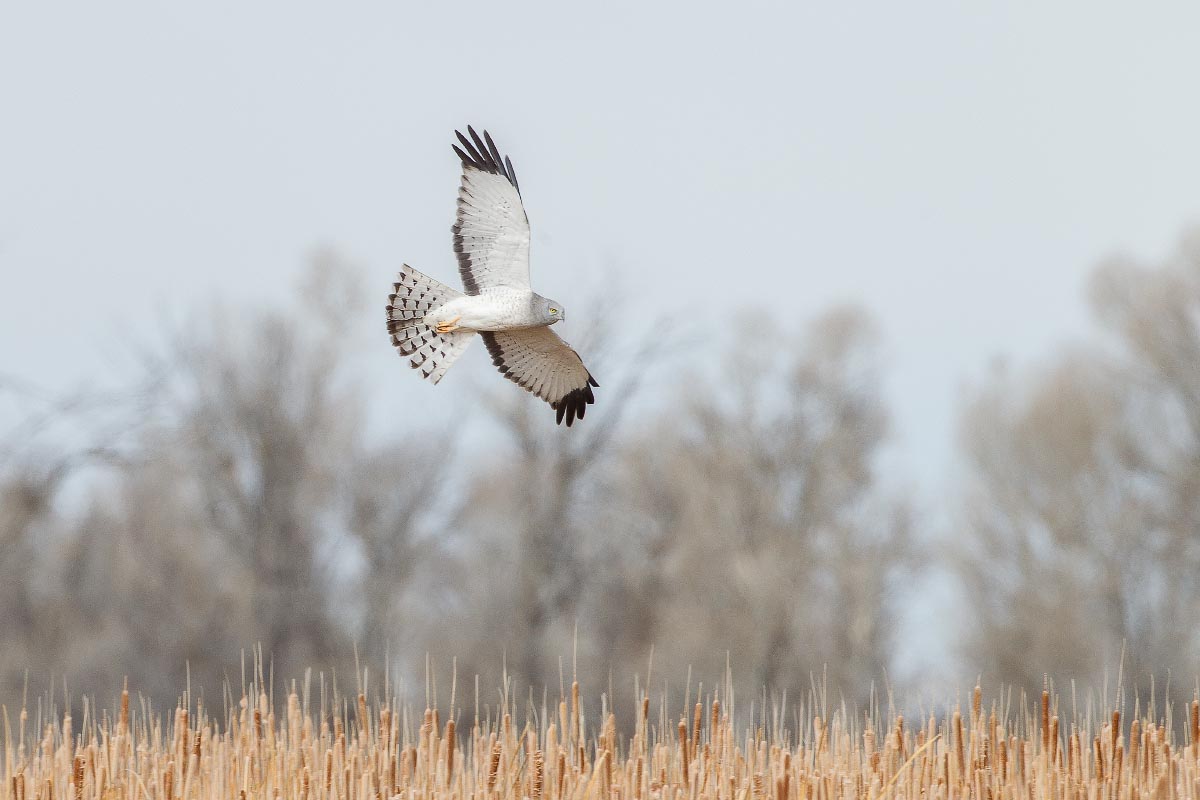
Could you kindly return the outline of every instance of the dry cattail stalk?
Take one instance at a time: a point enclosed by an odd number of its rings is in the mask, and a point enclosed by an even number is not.
[[[1050,741],[1049,761],[1051,765],[1059,764],[1059,755],[1058,751],[1059,739],[1059,719],[1056,714],[1051,719],[1049,743]]]
[[[956,754],[958,774],[960,778],[965,774],[966,770],[963,729],[961,713],[956,710],[953,715],[953,726],[954,746]]]
[[[533,776],[530,795],[532,800],[541,800],[544,775],[544,760],[542,751],[539,749],[534,752],[533,761]]]
[[[580,690],[578,681],[573,681],[572,686],[572,741],[577,742],[582,730],[582,720],[580,710]]]
[[[1194,750],[1200,754],[1200,696],[1192,701],[1190,709],[1190,741]]]
[[[681,717],[678,727],[678,734],[680,753],[679,753],[682,775],[681,779],[682,783],[685,788],[689,788],[689,773],[690,769],[688,748],[689,742],[688,738],[687,725],[685,719]]]
[[[1050,697],[1048,688],[1044,688],[1041,697],[1041,721],[1042,743],[1042,752],[1048,752],[1049,748],[1050,726]]]
[[[364,737],[360,740],[365,742],[365,737],[369,735],[369,718],[367,710],[366,698],[364,693],[360,692],[357,698],[357,703],[358,717],[357,721],[360,737]]]
[[[1111,720],[1111,730],[1109,748],[1110,754],[1115,754],[1121,731],[1120,722],[1120,710],[1113,710]]]
[[[501,755],[501,746],[498,742],[494,742],[492,748],[490,758],[490,763],[487,780],[487,790],[489,794],[494,790],[498,778]]]
[[[1068,732],[1054,694],[1014,713],[1002,702],[989,705],[972,691],[968,715],[953,712],[949,720],[916,726],[899,715],[850,719],[837,709],[826,720],[802,711],[796,720],[811,736],[797,736],[785,726],[754,724],[739,742],[716,700],[710,701],[705,735],[704,702],[677,710],[667,737],[649,727],[647,694],[638,696],[633,737],[624,755],[618,748],[619,718],[605,710],[603,725],[585,737],[567,702],[559,701],[565,729],[536,715],[515,723],[512,707],[476,721],[460,753],[454,719],[436,728],[437,714],[430,708],[419,738],[390,702],[374,709],[339,700],[314,712],[289,693],[285,714],[255,687],[231,705],[224,725],[199,710],[173,709],[163,720],[140,719],[134,714],[97,715],[87,707],[82,728],[66,740],[66,714],[59,727],[44,717],[30,738],[26,710],[0,758],[0,795],[3,800],[391,800],[398,797],[431,800],[796,800],[889,800],[900,798],[1003,800],[1038,797],[1066,800],[1190,796],[1200,775],[1193,736],[1194,704],[1187,704],[1184,742],[1174,741],[1167,720],[1147,713],[1124,721],[1118,714],[1076,717]],[[355,713],[360,736],[348,730],[347,718]]]

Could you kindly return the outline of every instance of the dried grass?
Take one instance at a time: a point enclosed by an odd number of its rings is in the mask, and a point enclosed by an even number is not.
[[[126,690],[115,714],[97,713],[86,704],[78,732],[70,715],[21,711],[12,722],[4,710],[2,800],[379,800],[431,798],[466,800],[699,800],[821,800],[837,798],[1072,798],[1200,798],[1200,702],[1190,703],[1184,718],[1186,742],[1174,741],[1169,708],[1161,717],[1142,712],[1123,729],[1121,711],[1067,713],[1049,687],[1035,703],[986,702],[978,686],[971,695],[967,717],[955,706],[916,725],[888,712],[858,717],[811,702],[809,708],[752,710],[739,726],[728,692],[712,693],[675,717],[663,701],[654,720],[649,696],[640,695],[627,734],[622,734],[616,714],[605,709],[600,726],[588,728],[577,685],[551,709],[530,708],[523,725],[514,724],[516,704],[507,697],[497,710],[480,715],[453,708],[443,728],[433,707],[418,716],[396,698],[341,697],[320,687],[318,701],[293,686],[278,709],[260,684],[250,684],[235,701],[230,694],[219,720],[200,702],[185,702],[164,717],[143,703],[132,711]]]

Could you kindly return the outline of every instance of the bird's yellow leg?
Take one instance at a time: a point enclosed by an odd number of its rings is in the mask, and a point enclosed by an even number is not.
[[[459,315],[450,320],[439,322],[435,329],[437,333],[444,334],[452,332],[458,329],[460,327],[456,324],[462,317]]]

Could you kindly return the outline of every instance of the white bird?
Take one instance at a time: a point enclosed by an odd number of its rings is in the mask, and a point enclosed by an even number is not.
[[[482,138],[468,125],[470,140],[458,131],[454,132],[462,146],[452,145],[463,166],[452,238],[465,294],[404,265],[387,300],[387,325],[393,346],[426,378],[436,384],[478,333],[501,374],[548,403],[556,412],[557,422],[570,426],[576,418],[583,419],[587,405],[595,403],[592,388],[599,386],[575,351],[548,327],[566,317],[562,305],[531,291],[529,263],[530,229],[511,160],[502,157],[486,129]]]

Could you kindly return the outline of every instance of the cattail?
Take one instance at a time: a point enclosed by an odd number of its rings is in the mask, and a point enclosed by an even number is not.
[[[582,722],[580,710],[580,698],[579,685],[577,681],[573,681],[572,686],[572,740],[574,741],[582,735]]]
[[[118,721],[118,733],[123,734],[128,731],[129,719],[129,694],[127,684],[121,693],[120,709]]]
[[[1059,719],[1057,715],[1054,715],[1051,720],[1050,748],[1049,757],[1049,763],[1052,765],[1058,763],[1059,726]]]
[[[364,692],[360,692],[357,698],[358,722],[360,737],[365,737],[369,735],[369,731],[370,723],[366,701]]]
[[[681,717],[678,727],[678,733],[682,774],[682,781],[685,788],[689,787],[689,756],[688,747],[689,743],[688,738],[687,725],[685,719]]]
[[[1112,713],[1111,722],[1110,747],[1110,753],[1115,753],[1117,745],[1119,740],[1121,727],[1120,726],[1120,711],[1115,709]]]
[[[84,765],[83,758],[77,755],[74,759],[73,770],[74,796],[75,800],[82,800],[83,796],[84,770]]]
[[[637,723],[626,755],[619,756],[618,718],[606,705],[599,731],[583,726],[583,704],[575,721],[564,693],[559,710],[566,729],[531,710],[524,721],[514,721],[511,703],[486,722],[477,719],[460,755],[455,719],[440,727],[435,709],[427,710],[418,740],[408,713],[389,701],[364,709],[366,691],[335,701],[332,714],[323,692],[321,712],[313,714],[295,691],[288,695],[286,713],[276,711],[256,685],[240,702],[232,701],[226,725],[208,720],[200,706],[172,708],[164,718],[147,717],[137,731],[119,732],[133,723],[128,712],[98,715],[86,704],[81,731],[66,739],[70,715],[44,714],[31,738],[25,710],[0,761],[0,800],[137,800],[203,800],[226,796],[251,800],[646,800],[888,800],[894,798],[1018,800],[1045,795],[1069,800],[1166,797],[1194,786],[1200,738],[1196,731],[1200,695],[1186,705],[1184,742],[1175,741],[1166,719],[1130,717],[1111,711],[1068,726],[1048,688],[1041,708],[1006,716],[1004,703],[988,703],[972,690],[967,715],[953,710],[947,720],[918,725],[900,715],[865,716],[856,723],[837,709],[825,719],[810,713],[798,742],[785,725],[774,729],[758,716],[739,742],[715,698],[686,709],[665,732],[649,728],[649,694],[640,694],[632,711]]]
[[[965,774],[966,768],[962,719],[960,712],[956,710],[953,715],[953,732],[954,744],[958,773],[960,777]]]
[[[533,762],[533,776],[530,796],[532,800],[540,800],[542,795],[543,780],[544,774],[544,761],[541,749],[534,751]]]
[[[493,791],[497,780],[501,755],[501,746],[498,741],[493,744],[490,759],[490,763],[487,780],[487,789],[489,794]]]
[[[1050,725],[1050,700],[1048,688],[1044,688],[1041,697],[1041,722],[1042,744],[1042,752],[1047,752],[1049,749]]]
[[[1139,720],[1135,718],[1131,724],[1131,729],[1129,741],[1129,759],[1131,770],[1135,779],[1137,775],[1140,738],[1140,725]]]
[[[1196,697],[1191,704],[1190,713],[1190,725],[1191,743],[1195,751],[1200,752],[1200,697]]]

